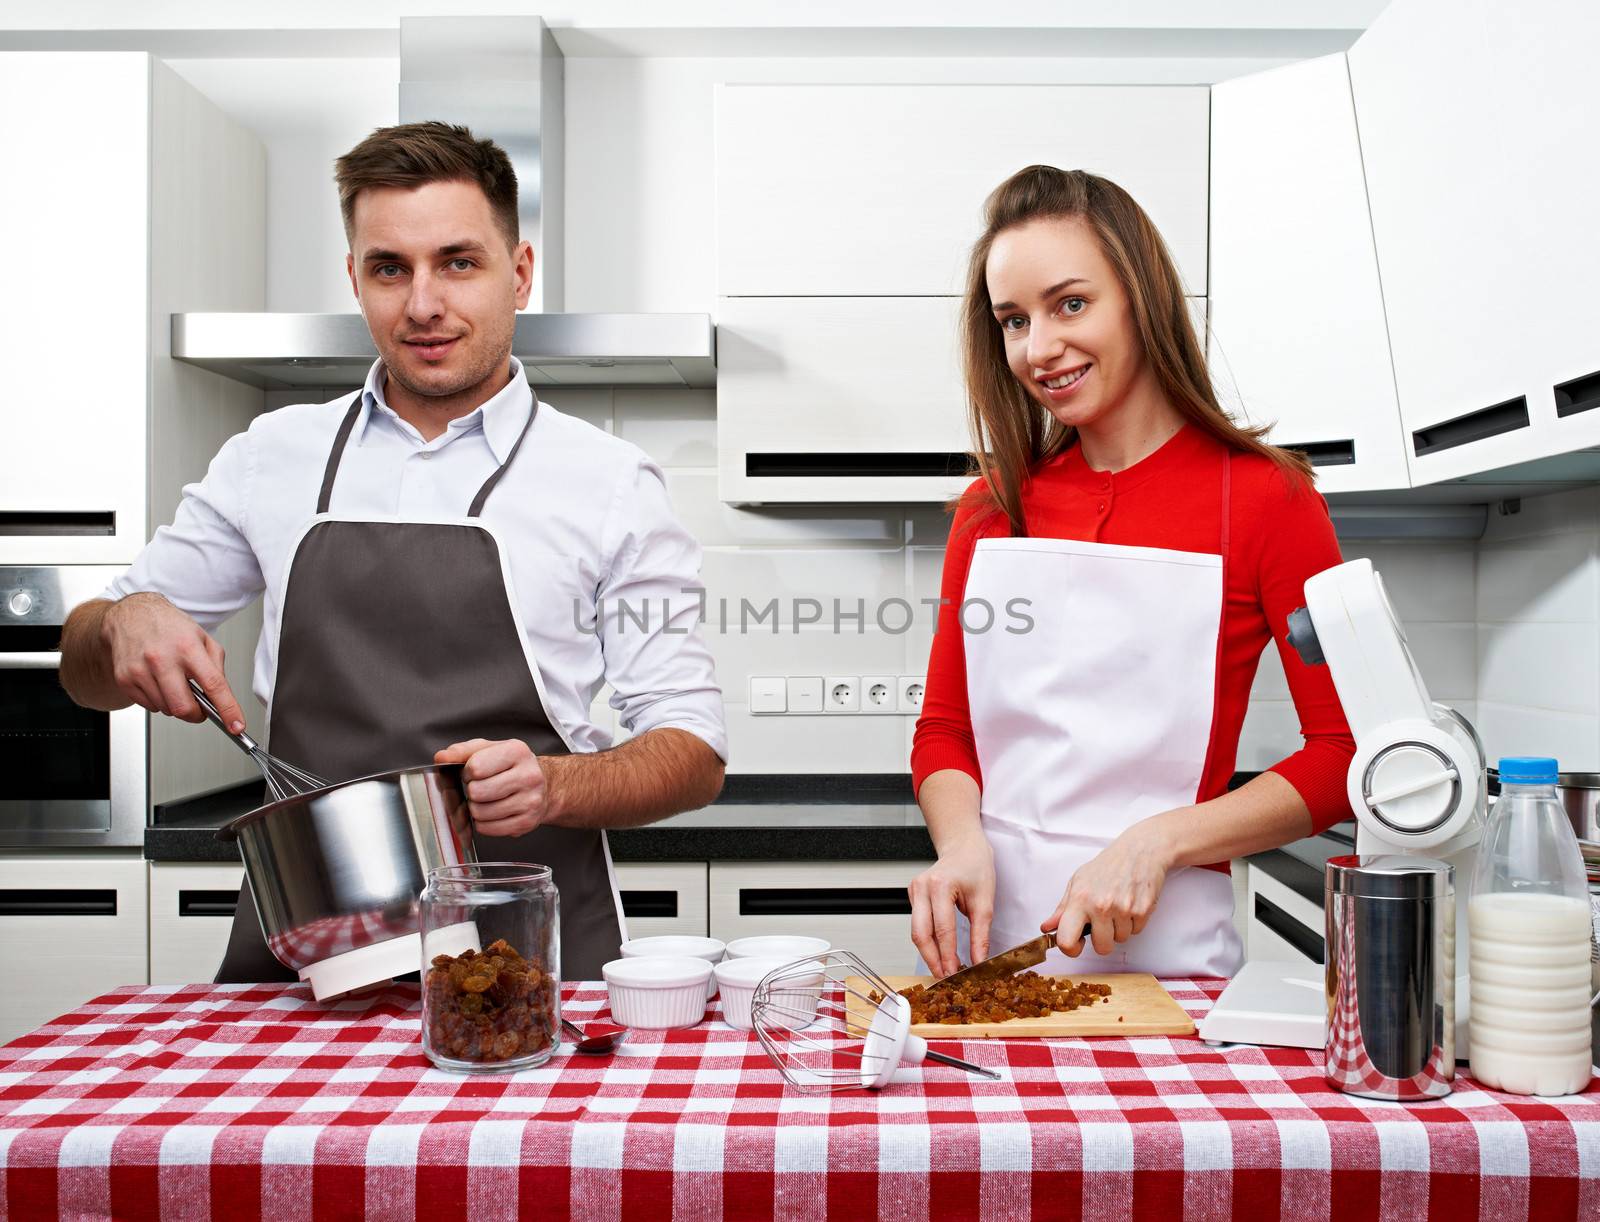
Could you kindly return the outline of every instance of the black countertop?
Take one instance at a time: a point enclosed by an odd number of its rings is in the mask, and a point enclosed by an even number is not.
[[[913,797],[910,774],[738,774],[727,777],[722,794],[713,805],[642,828],[613,830],[607,833],[613,857],[618,862],[852,860],[933,860],[933,846]],[[180,801],[158,805],[145,835],[144,856],[151,861],[238,862],[237,844],[215,838],[216,828],[263,803],[262,783],[249,782]]]

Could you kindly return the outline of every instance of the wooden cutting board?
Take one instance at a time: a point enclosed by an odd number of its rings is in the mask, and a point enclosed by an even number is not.
[[[1003,1023],[919,1024],[911,1028],[912,1033],[930,1039],[1031,1038],[1102,1036],[1189,1035],[1195,1033],[1195,1023],[1151,974],[1139,973],[1070,976],[1074,982],[1102,983],[1111,986],[1111,997],[1086,1007],[1038,1018],[1016,1018]],[[884,978],[897,991],[918,984],[932,983],[933,976],[891,976]],[[870,1006],[851,997],[850,1012],[861,1012],[870,1023]],[[866,995],[871,987],[859,977],[850,977],[846,985]]]

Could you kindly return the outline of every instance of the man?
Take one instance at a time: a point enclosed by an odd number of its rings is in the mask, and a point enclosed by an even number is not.
[[[176,512],[104,598],[77,607],[63,629],[61,681],[76,701],[93,708],[142,707],[193,722],[204,718],[186,683],[194,678],[232,727],[243,728],[242,712],[222,673],[223,651],[208,631],[263,593],[265,615],[252,686],[269,708],[269,745],[275,754],[334,781],[433,761],[462,764],[480,858],[548,863],[561,894],[563,975],[593,979],[618,951],[622,923],[603,828],[639,825],[713,800],[721,787],[727,742],[710,653],[696,635],[699,547],[672,516],[659,470],[636,448],[535,399],[511,350],[516,312],[529,301],[534,252],[518,235],[515,173],[502,149],[460,127],[430,122],[379,129],[336,163],[352,287],[380,355],[359,395],[268,412],[224,446]],[[218,981],[293,979],[266,948],[254,906],[243,893]],[[603,681],[633,738],[614,749],[588,712]]]

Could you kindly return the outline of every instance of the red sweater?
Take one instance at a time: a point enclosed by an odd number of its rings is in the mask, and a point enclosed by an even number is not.
[[[1305,665],[1285,640],[1287,615],[1302,604],[1305,579],[1342,561],[1324,499],[1310,489],[1295,489],[1269,458],[1236,451],[1232,462],[1230,538],[1220,649],[1220,683],[1208,754],[1195,801],[1205,801],[1223,794],[1234,771],[1238,741],[1260,655],[1270,638],[1276,642],[1301,724],[1304,746],[1271,768],[1291,783],[1308,806],[1317,832],[1351,815],[1345,785],[1354,745],[1327,667]],[[1220,549],[1222,444],[1194,426],[1186,426],[1156,452],[1121,473],[1091,470],[1076,446],[1039,467],[1023,489],[1024,518],[1032,536],[1217,554]],[[964,509],[956,515],[945,557],[939,617],[928,666],[923,710],[915,730],[910,762],[916,788],[935,770],[958,768],[983,783],[969,716],[964,641],[957,617],[976,540],[1011,534],[1004,515],[994,514],[974,531],[962,529],[974,513]]]

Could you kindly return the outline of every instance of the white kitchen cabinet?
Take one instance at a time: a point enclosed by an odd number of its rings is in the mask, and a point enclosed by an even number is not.
[[[1324,918],[1322,909],[1258,867],[1253,865],[1248,870],[1246,959],[1311,964],[1320,965],[1324,938]]]
[[[907,888],[911,879],[927,867],[927,862],[710,863],[710,936],[726,941],[749,936],[780,934],[814,936],[827,939],[833,948],[852,951],[882,974],[915,973],[919,959],[910,937],[910,910]]]
[[[1426,484],[1600,443],[1600,228],[1595,221],[1600,193],[1600,108],[1594,99],[1594,62],[1600,51],[1600,7],[1591,0],[1536,0],[1510,8],[1484,0],[1395,0],[1348,52],[1403,424],[1410,444],[1413,483]]]
[[[149,922],[150,976],[151,984],[187,984],[212,980],[222,962],[232,927],[232,918],[243,877],[243,865],[193,862],[152,862],[149,867],[150,889],[150,918]]]
[[[960,300],[951,297],[813,298],[723,298],[719,303],[718,448],[721,498],[733,502],[862,502],[941,501],[966,487],[965,456],[969,448],[956,326]]]
[[[1190,294],[1206,292],[1207,156],[1208,96],[1205,87],[990,85],[728,84],[719,88],[715,116],[719,296],[829,296],[960,295],[969,249],[981,230],[985,197],[1012,173],[1034,163],[1094,171],[1119,183],[1149,212],[1172,250]]]
[[[719,300],[717,441],[720,498],[731,503],[942,503],[972,482],[967,456],[971,448],[958,335],[959,297],[734,297]],[[1205,333],[1205,299],[1188,299],[1197,333]]]
[[[1212,90],[1209,365],[1225,403],[1251,423],[1273,425],[1269,441],[1306,450],[1316,465],[1320,490],[1329,492],[1406,488],[1410,483],[1346,58],[1342,52],[1217,84]]]
[[[705,862],[684,863],[624,863],[613,866],[623,902],[627,936],[632,938],[662,935],[706,936],[708,927],[708,868]]]
[[[147,923],[148,915],[145,861],[136,853],[84,853],[9,853],[0,855],[0,975],[9,983],[0,997],[0,1043],[7,1042],[117,987],[148,983]]]
[[[48,253],[49,274],[29,277],[28,301],[8,322],[8,339],[22,358],[8,371],[6,444],[0,447],[0,564],[122,563],[132,559],[156,524],[169,519],[182,480],[198,478],[216,447],[262,409],[261,393],[195,367],[170,368],[170,311],[260,309],[264,303],[264,152],[259,141],[160,62],[143,53],[0,52],[0,110],[31,121],[7,123],[0,133],[0,161],[8,170],[8,189],[0,194],[0,231]]]

